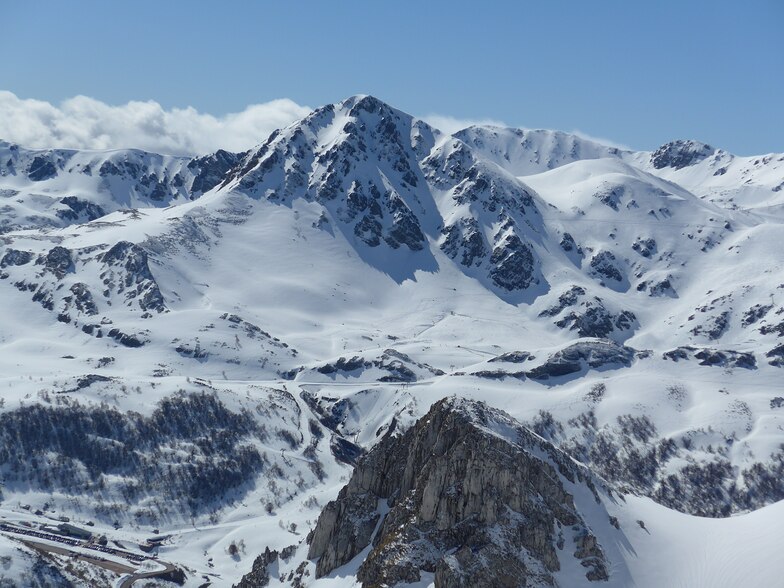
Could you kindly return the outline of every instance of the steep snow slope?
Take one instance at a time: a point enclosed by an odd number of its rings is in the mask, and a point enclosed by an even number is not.
[[[732,163],[720,181],[737,190],[735,207],[711,195],[698,171],[713,155],[653,160],[651,154],[622,152],[560,133],[472,128],[450,137],[372,97],[358,96],[316,111],[244,154],[188,160],[135,152],[30,152],[3,145],[15,173],[2,173],[9,222],[0,239],[0,298],[8,311],[0,316],[0,387],[9,431],[40,439],[29,450],[66,464],[42,476],[10,437],[1,445],[19,469],[3,468],[3,508],[18,512],[21,504],[53,507],[138,540],[157,527],[175,534],[161,555],[235,582],[266,545],[279,550],[300,541],[349,472],[352,459],[391,429],[408,426],[435,401],[452,394],[481,399],[524,421],[619,488],[634,491],[681,512],[686,527],[696,514],[716,517],[758,509],[783,498],[784,344],[782,217],[775,207],[777,156],[762,159],[737,186]],[[192,476],[203,490],[198,505],[165,494]],[[69,435],[91,435],[105,454],[95,462],[76,450]],[[102,211],[66,219],[55,212],[71,208],[70,194]],[[170,401],[187,408],[188,423],[165,428]],[[80,426],[59,438],[48,424],[77,417]],[[113,446],[139,457],[132,468],[117,468]],[[55,173],[42,180],[31,166],[37,156],[51,163]],[[96,173],[105,163],[138,165],[117,175]],[[249,547],[237,559],[225,550],[241,539]],[[168,191],[162,201],[151,197],[157,181]],[[215,415],[221,415],[223,434],[209,432]],[[35,428],[18,428],[38,408]],[[753,184],[769,192],[752,202]],[[148,443],[138,431],[155,431]]]

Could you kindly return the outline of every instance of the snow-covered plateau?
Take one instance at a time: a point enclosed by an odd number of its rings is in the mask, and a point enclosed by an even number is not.
[[[677,140],[651,152],[625,151],[562,132],[477,126],[448,135],[370,96],[356,96],[316,110],[245,153],[218,152],[191,159],[137,151],[33,150],[0,141],[0,586],[10,586],[411,586],[775,586],[784,578],[784,270],[784,153],[743,158],[695,141]]]

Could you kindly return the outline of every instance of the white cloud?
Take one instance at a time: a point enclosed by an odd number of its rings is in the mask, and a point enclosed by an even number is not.
[[[191,107],[166,110],[155,101],[133,101],[116,107],[85,96],[78,96],[64,101],[58,106],[44,101],[19,98],[9,91],[0,91],[0,139],[16,143],[28,148],[50,148],[54,147],[88,149],[138,148],[156,152],[174,154],[205,154],[221,148],[233,151],[242,151],[262,142],[271,132],[307,115],[312,110],[287,99],[281,99],[249,106],[244,111],[217,117],[199,112]]]
[[[447,134],[452,134],[462,129],[475,125],[482,125],[504,127],[508,125],[500,121],[491,119],[461,119],[449,116],[436,114],[429,114],[420,118],[425,122]]]
[[[155,152],[182,155],[206,154],[219,149],[238,151],[249,149],[266,139],[271,132],[307,115],[312,110],[289,99],[280,99],[249,106],[240,112],[217,116],[199,112],[193,107],[165,109],[156,101],[134,101],[114,106],[86,96],[76,96],[56,105],[36,99],[21,99],[11,92],[0,90],[0,138],[30,148],[112,149],[137,148]],[[504,122],[491,119],[462,119],[445,115],[428,114],[421,119],[448,134],[473,125],[507,126]],[[583,138],[623,149],[629,148],[607,139],[592,137],[576,129],[572,133]]]

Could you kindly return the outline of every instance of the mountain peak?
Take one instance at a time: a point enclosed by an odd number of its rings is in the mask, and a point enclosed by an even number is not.
[[[692,165],[707,158],[715,152],[715,148],[707,144],[693,140],[675,140],[660,146],[651,156],[651,163],[655,169],[660,169],[668,167],[679,169]]]
[[[359,94],[348,97],[338,104],[343,108],[364,110],[370,112],[376,112],[384,108],[391,109],[391,106],[373,95],[365,94]]]

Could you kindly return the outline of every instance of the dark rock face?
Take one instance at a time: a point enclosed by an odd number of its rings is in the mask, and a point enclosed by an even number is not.
[[[773,305],[768,305],[756,304],[747,310],[744,314],[742,320],[742,326],[745,327],[756,323],[763,318],[773,309]]]
[[[235,154],[222,150],[218,150],[213,154],[191,160],[186,167],[195,174],[190,190],[191,194],[201,194],[206,192],[218,185],[229,171],[242,160],[246,153]]]
[[[666,167],[670,167],[676,169],[680,169],[699,162],[703,160],[715,152],[714,148],[710,146],[696,141],[686,140],[677,140],[661,146],[651,155],[651,163],[655,169],[661,169]]]
[[[621,199],[625,192],[625,186],[609,186],[593,195],[596,198],[605,205],[618,212]]]
[[[604,338],[616,331],[629,331],[636,322],[636,316],[630,311],[622,311],[616,315],[612,314],[603,304],[600,298],[593,301],[587,301],[583,304],[584,312],[571,312],[555,323],[557,326],[576,331],[579,336]]]
[[[123,346],[131,348],[137,348],[143,346],[145,342],[137,336],[128,334],[123,332],[119,328],[114,328],[109,331],[108,336],[114,339]]]
[[[487,255],[487,245],[477,221],[473,218],[463,218],[455,223],[444,228],[442,232],[446,237],[440,248],[450,257],[466,267],[479,266]]]
[[[372,366],[372,363],[365,361],[361,356],[355,356],[351,358],[347,358],[341,357],[333,363],[326,364],[317,368],[317,372],[328,375],[340,372],[350,372]]]
[[[753,353],[749,352],[742,352],[731,350],[720,350],[709,348],[700,348],[692,346],[683,346],[664,352],[662,357],[671,361],[688,360],[693,358],[698,360],[699,365],[719,367],[735,367],[747,369],[756,369],[757,365],[756,359]]]
[[[769,364],[775,366],[780,367],[784,367],[784,343],[778,345],[766,353],[766,357],[770,359]]]
[[[560,569],[559,551],[568,538],[574,546],[560,557],[576,557],[587,570],[586,577],[593,580],[607,579],[607,563],[603,551],[577,511],[573,498],[564,488],[565,481],[584,484],[597,495],[587,471],[503,413],[476,402],[447,399],[434,404],[427,415],[401,436],[387,436],[358,463],[353,475],[336,500],[326,505],[309,540],[309,558],[318,558],[316,574],[319,578],[352,559],[369,545],[372,549],[356,575],[364,587],[387,586],[418,581],[422,570],[434,573],[435,588],[553,585],[552,573]]]
[[[49,272],[53,273],[58,279],[62,279],[66,274],[73,269],[73,263],[70,250],[60,246],[56,246],[48,252],[43,259],[39,260]]]
[[[269,585],[270,575],[267,568],[271,564],[278,561],[279,555],[277,551],[271,550],[267,547],[263,553],[256,557],[252,565],[251,571],[243,576],[239,582],[232,587],[235,588],[263,588]]]
[[[91,292],[85,284],[81,283],[76,283],[71,286],[70,290],[73,295],[72,299],[65,298],[67,303],[73,302],[74,306],[81,312],[89,316],[93,316],[98,314],[98,310]]]
[[[607,308],[604,301],[598,297],[587,297],[585,289],[581,286],[573,285],[559,296],[557,303],[539,313],[539,317],[561,317],[553,323],[560,328],[567,329],[574,331],[581,337],[607,338],[616,333],[620,334],[631,331],[636,326],[637,318],[631,311],[625,310],[614,312]]]
[[[545,316],[549,317],[556,316],[568,307],[573,306],[578,302],[579,298],[585,295],[586,293],[585,289],[577,285],[573,285],[567,290],[562,293],[559,297],[557,304],[539,313],[540,318]]]
[[[25,265],[31,261],[33,257],[32,252],[12,249],[7,249],[0,262],[0,268],[4,268],[10,266],[16,266]]]
[[[354,356],[350,358],[340,357],[335,362],[325,364],[316,368],[317,372],[326,375],[350,375],[355,372],[372,368],[377,368],[388,373],[379,377],[377,381],[386,382],[414,382],[419,378],[412,368],[418,368],[435,376],[444,375],[443,371],[426,364],[417,362],[407,355],[392,349],[385,349],[377,359],[369,360],[359,356]]]
[[[423,249],[425,240],[424,234],[422,233],[418,219],[406,205],[401,198],[394,194],[389,196],[388,201],[388,208],[392,218],[392,225],[384,239],[391,248],[396,249],[402,245],[406,245],[411,251],[419,251]]]
[[[33,181],[41,181],[52,178],[57,175],[57,168],[50,160],[43,156],[36,156],[31,163],[28,173],[28,178]]]
[[[57,211],[57,216],[62,219],[71,222],[77,221],[81,219],[85,221],[91,221],[103,216],[107,213],[98,205],[88,201],[82,200],[73,196],[66,196],[59,201],[68,207]]]
[[[647,291],[648,295],[652,297],[661,297],[665,296],[670,297],[677,297],[677,293],[672,285],[673,277],[669,275],[662,280],[645,280],[639,283],[636,288],[637,291],[642,292]]]
[[[521,290],[526,288],[533,282],[534,266],[534,257],[531,247],[523,242],[517,234],[509,233],[494,247],[490,260],[492,266],[489,275],[495,285],[507,291]]]
[[[530,353],[526,351],[515,351],[511,352],[508,352],[488,360],[488,362],[498,362],[521,363],[525,362],[532,358]]]
[[[560,242],[560,247],[566,252],[571,252],[573,251],[580,255],[583,253],[582,248],[579,247],[570,233],[566,232],[565,231]]]
[[[701,324],[691,329],[690,333],[695,336],[704,336],[711,340],[716,340],[722,337],[729,327],[729,323],[731,316],[731,311],[724,311],[720,313],[709,317]]]
[[[638,238],[633,244],[631,248],[645,258],[650,258],[657,250],[657,246],[656,241],[652,238]]]
[[[551,355],[546,362],[525,373],[530,378],[540,380],[546,380],[552,377],[557,377],[579,372],[587,367],[596,368],[607,366],[629,366],[634,356],[634,350],[629,347],[620,345],[608,340],[598,340],[596,341],[581,341],[573,344]]]
[[[141,246],[125,241],[120,241],[102,255],[101,260],[109,267],[101,275],[105,285],[117,287],[119,293],[125,292],[127,300],[137,300],[141,310],[154,310],[161,313],[166,310],[165,302],[156,281],[149,268],[147,252]]]
[[[621,282],[623,281],[623,275],[619,269],[617,260],[614,254],[609,251],[601,251],[592,257],[590,264],[591,269],[593,273],[606,279]]]

